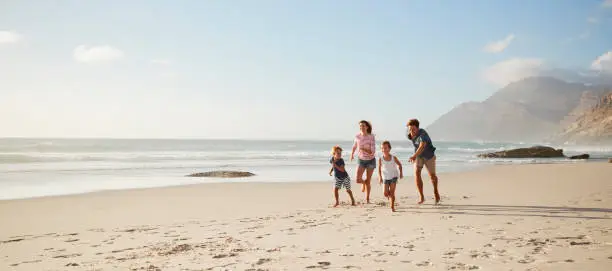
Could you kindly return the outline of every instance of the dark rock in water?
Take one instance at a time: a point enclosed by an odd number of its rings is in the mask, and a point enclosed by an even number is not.
[[[209,172],[205,172],[195,173],[187,175],[187,177],[211,177],[224,178],[228,178],[247,177],[254,176],[255,174],[249,172],[233,171],[211,171]]]
[[[590,155],[588,154],[583,154],[579,155],[575,155],[568,158],[570,159],[589,159],[590,157]]]
[[[565,157],[562,149],[555,149],[551,147],[543,146],[535,146],[527,148],[521,148],[483,154],[479,154],[478,157],[485,158],[546,158]]]

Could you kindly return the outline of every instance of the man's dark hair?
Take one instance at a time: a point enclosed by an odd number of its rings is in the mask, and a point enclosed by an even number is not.
[[[418,128],[419,128],[419,124],[420,124],[418,120],[416,119],[410,119],[408,123],[408,126],[414,126]]]

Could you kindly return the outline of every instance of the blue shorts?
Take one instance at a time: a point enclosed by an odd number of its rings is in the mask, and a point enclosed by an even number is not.
[[[359,167],[363,167],[369,169],[375,169],[376,167],[376,158],[369,160],[364,160],[358,159],[358,163]]]
[[[395,177],[393,178],[388,180],[384,180],[384,184],[386,185],[390,185],[391,184],[397,183],[398,179],[399,178]]]

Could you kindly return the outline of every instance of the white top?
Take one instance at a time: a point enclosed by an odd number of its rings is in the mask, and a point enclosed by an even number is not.
[[[387,161],[384,159],[384,155],[381,155],[380,159],[381,161],[381,171],[383,180],[390,180],[394,178],[399,178],[399,171],[396,163],[395,162],[395,156],[391,155],[391,160]]]

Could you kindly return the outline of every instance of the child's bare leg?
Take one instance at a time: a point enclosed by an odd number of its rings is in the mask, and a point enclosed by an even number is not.
[[[395,211],[395,197],[396,183],[393,183],[389,185],[389,195],[391,202],[391,208],[394,213]]]
[[[356,205],[355,202],[352,192],[350,189],[347,189],[347,192],[351,200],[351,205],[354,206]]]
[[[339,189],[338,187],[334,187],[335,204],[334,207],[340,206],[339,205],[339,195],[338,191]]]
[[[389,184],[384,184],[384,195],[387,199],[389,196]]]
[[[423,183],[421,175],[422,168],[420,168],[416,167],[415,172],[415,180],[418,191],[420,198],[418,202],[416,203],[421,204],[425,201],[425,198],[423,192]]]

